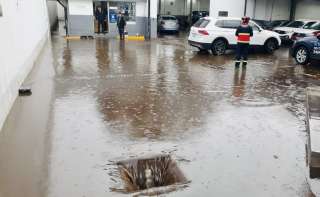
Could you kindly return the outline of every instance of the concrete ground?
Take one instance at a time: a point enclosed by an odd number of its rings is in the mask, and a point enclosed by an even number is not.
[[[185,36],[165,36],[150,42],[121,42],[117,40],[100,38],[93,40],[66,41],[56,35],[47,44],[34,69],[25,83],[32,86],[33,96],[18,98],[0,134],[0,197],[81,197],[132,196],[114,189],[121,187],[122,181],[116,176],[114,162],[163,154],[170,154],[177,163],[188,182],[183,187],[176,185],[162,195],[169,196],[282,196],[311,196],[310,190],[317,190],[317,180],[309,180],[305,156],[306,129],[305,124],[305,87],[320,85],[320,70],[316,65],[299,66],[289,57],[288,48],[282,48],[272,55],[257,53],[252,54],[247,69],[235,70],[233,64],[233,52],[219,57],[208,54],[199,54],[187,44]]]

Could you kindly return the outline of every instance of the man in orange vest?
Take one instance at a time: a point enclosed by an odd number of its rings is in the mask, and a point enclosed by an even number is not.
[[[250,18],[245,16],[241,18],[243,19],[242,20],[241,25],[237,28],[235,36],[236,34],[237,38],[237,45],[236,58],[235,67],[238,69],[241,63],[241,60],[243,60],[243,66],[244,68],[247,64],[248,54],[250,42],[250,39],[253,35],[253,31],[251,26],[249,26],[249,24]]]

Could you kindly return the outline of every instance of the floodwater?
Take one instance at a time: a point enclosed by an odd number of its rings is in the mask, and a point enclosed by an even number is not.
[[[33,93],[30,97],[18,97],[0,135],[0,197],[81,197],[132,196],[114,189],[122,181],[114,175],[118,162],[152,157],[156,155],[169,155],[176,164],[187,183],[162,195],[169,196],[289,196],[311,196],[310,189],[315,190],[320,187],[316,180],[309,180],[305,157],[305,87],[320,85],[320,70],[315,66],[299,66],[289,57],[288,48],[282,48],[272,55],[257,53],[251,55],[247,69],[235,70],[233,64],[233,53],[219,57],[208,54],[199,54],[187,44],[185,36],[165,36],[150,42],[120,42],[114,39],[98,38],[94,40],[66,41],[56,34],[47,45],[25,84],[31,86]],[[146,185],[152,174],[147,168],[141,171]]]

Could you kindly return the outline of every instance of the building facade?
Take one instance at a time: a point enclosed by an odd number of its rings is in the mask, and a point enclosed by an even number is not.
[[[105,27],[107,36],[116,36],[118,32],[116,24],[117,18],[117,14],[119,11],[124,12],[127,20],[127,31],[129,35],[148,35],[148,0],[102,0],[98,1],[92,0],[69,0],[68,5],[68,27],[70,35],[94,35],[97,31],[97,22],[95,19],[95,11],[99,6],[106,15]],[[156,0],[151,0],[150,5],[151,36],[153,38],[157,36],[157,14],[158,4]]]

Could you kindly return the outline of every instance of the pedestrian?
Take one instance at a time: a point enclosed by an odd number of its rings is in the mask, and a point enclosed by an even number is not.
[[[117,25],[119,32],[120,40],[124,40],[125,38],[125,33],[126,21],[123,14],[121,12],[118,17],[117,24]]]
[[[98,22],[98,33],[105,33],[105,24],[106,16],[105,12],[102,11],[101,7],[99,7],[96,9],[95,16],[95,17]]]
[[[241,63],[241,59],[243,62],[243,67],[245,67],[247,65],[248,55],[250,43],[250,39],[253,35],[253,30],[251,26],[249,26],[249,24],[250,18],[245,16],[243,17],[242,18],[241,25],[236,29],[237,42],[236,58],[235,67],[238,69]]]

